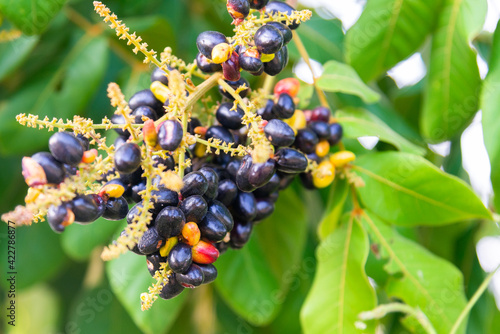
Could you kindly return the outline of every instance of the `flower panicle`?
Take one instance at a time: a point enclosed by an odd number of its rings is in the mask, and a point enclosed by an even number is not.
[[[153,62],[157,66],[163,69],[168,73],[168,69],[159,62],[156,56],[157,52],[151,49],[150,51],[148,48],[148,44],[142,41],[142,37],[137,36],[135,32],[131,34],[129,32],[130,29],[120,20],[118,20],[117,14],[111,13],[109,8],[105,6],[102,2],[98,1],[94,1],[93,3],[95,11],[102,17],[104,22],[109,23],[109,27],[115,30],[116,34],[120,39],[127,40],[127,45],[134,45],[133,51],[136,55],[139,51],[145,56],[144,63],[148,63]]]
[[[169,277],[173,272],[168,268],[168,264],[166,263],[160,263],[160,268],[155,273],[153,277],[156,281],[148,288],[148,292],[143,293],[140,295],[141,305],[141,311],[149,310],[152,306],[154,302],[158,299],[158,296],[165,285],[168,283]]]

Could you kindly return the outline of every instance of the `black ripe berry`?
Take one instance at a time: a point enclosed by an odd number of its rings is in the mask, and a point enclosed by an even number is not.
[[[269,159],[263,163],[253,163],[250,168],[248,175],[248,182],[256,188],[263,186],[271,179],[274,174],[276,170],[276,163],[273,159]]]
[[[146,256],[147,267],[149,272],[153,277],[158,269],[159,271],[161,263],[165,263],[166,261],[166,257],[162,257],[159,253],[160,252],[156,252],[154,253]]]
[[[184,287],[176,280],[175,275],[172,275],[168,276],[168,283],[164,284],[162,289],[159,295],[162,299],[170,299],[175,297],[179,295],[184,289]]]
[[[238,54],[240,55],[239,60],[240,67],[244,70],[249,72],[253,74],[257,74],[263,70],[263,62],[261,61],[259,52],[255,49],[248,49]]]
[[[125,124],[125,120],[123,116],[123,115],[118,114],[114,114],[111,118],[111,123],[122,125],[120,124]],[[130,132],[128,130],[124,130],[120,128],[116,128],[114,129],[118,134],[119,136],[124,138],[126,139],[130,136]],[[117,147],[119,146],[114,146]]]
[[[202,173],[198,172],[192,172],[183,177],[183,181],[184,185],[180,192],[184,198],[194,195],[204,195],[208,188],[208,181]]]
[[[294,149],[288,148],[283,148],[276,152],[275,158],[277,163],[277,170],[282,172],[289,173],[298,173],[303,172],[306,170],[308,163],[307,159],[303,153]]]
[[[139,251],[143,254],[151,254],[155,252],[160,249],[163,245],[165,240],[160,236],[155,228],[150,227],[142,236],[138,243],[138,247]]]
[[[230,235],[230,243],[231,247],[237,249],[241,248],[248,242],[252,232],[253,226],[252,222],[240,221],[236,221],[233,229]]]
[[[287,93],[283,93],[279,96],[278,100],[273,107],[273,112],[277,118],[287,119],[291,117],[292,117],[295,111],[295,104],[292,97],[288,94]]]
[[[170,267],[174,272],[179,273],[184,273],[188,270],[192,263],[192,251],[190,246],[182,242],[180,242],[174,246],[170,252],[168,256],[168,262]]]
[[[204,167],[197,171],[202,174],[206,179],[208,183],[208,186],[204,196],[209,199],[214,199],[217,195],[218,188],[219,182],[219,178],[216,172],[211,168],[207,167]]]
[[[204,273],[200,266],[196,264],[191,264],[191,265],[188,270],[184,273],[176,273],[175,275],[176,279],[183,287],[188,288],[194,288],[201,285],[203,283],[204,279]]]
[[[289,125],[282,121],[277,119],[271,119],[268,123],[264,128],[264,132],[271,143],[272,144],[279,147],[284,146],[289,146],[294,143],[295,138],[295,134],[293,130]]]
[[[218,273],[216,267],[212,264],[198,264],[198,265],[201,269],[203,271],[204,277],[203,284],[207,284],[213,282],[217,277]]]
[[[68,211],[68,206],[64,203],[58,206],[51,205],[47,213],[47,220],[49,225],[54,232],[59,233],[63,232],[65,228],[66,223],[72,223],[67,221],[69,217],[70,213]]]
[[[129,100],[129,105],[130,109],[134,110],[141,106],[149,106],[154,110],[159,113],[163,111],[163,103],[157,99],[153,93],[149,89],[145,89],[138,92],[133,95]]]
[[[141,106],[135,109],[134,109],[131,115],[134,116],[134,123],[138,124],[142,124],[144,123],[143,118],[143,116],[150,119],[154,121],[158,119],[157,113],[151,107],[147,106]]]
[[[257,214],[255,220],[255,221],[259,221],[264,219],[270,216],[274,211],[274,203],[272,200],[266,199],[257,199],[257,204],[256,206],[257,210]]]
[[[161,237],[165,238],[169,238],[175,236],[180,235],[183,228],[185,224],[185,217],[183,213],[179,208],[175,207],[167,207],[160,211],[155,220],[155,227]]]
[[[249,181],[249,175],[252,165],[253,164],[251,155],[246,155],[241,161],[240,167],[239,168],[236,174],[236,183],[238,187],[241,191],[247,192],[251,192],[255,190],[257,187],[252,185]]]
[[[216,200],[215,200],[209,205],[208,209],[208,213],[212,214],[216,217],[223,223],[227,230],[228,231],[232,230],[234,223],[233,218],[230,212],[224,204]]]
[[[283,36],[279,29],[271,25],[266,24],[259,28],[255,34],[254,39],[255,44],[259,52],[265,54],[273,54],[279,51],[283,46],[284,41]]]
[[[244,115],[244,111],[239,107],[233,110],[233,103],[229,102],[225,102],[227,103],[222,103],[219,107],[216,112],[216,117],[220,124],[225,127],[229,129],[235,130],[239,129],[243,127],[242,120]]]
[[[250,8],[259,10],[263,8],[268,4],[269,0],[250,0]]]
[[[128,212],[128,204],[123,196],[118,198],[109,198],[106,203],[104,212],[102,216],[108,220],[119,220],[123,219],[127,216]]]
[[[135,171],[139,168],[141,161],[141,151],[138,145],[134,143],[125,143],[118,148],[115,153],[114,160],[115,169],[121,173],[129,174]]]
[[[330,119],[331,113],[329,109],[325,107],[321,106],[317,106],[319,107],[314,108],[311,113],[311,121],[320,121],[328,123]]]
[[[158,190],[154,190],[153,189],[152,194],[154,197],[153,201],[154,209],[155,213],[160,211],[166,207],[171,206],[177,206],[177,205],[179,201],[178,195],[177,193],[162,186],[160,186]]]
[[[273,101],[269,99],[266,103],[266,106],[257,110],[257,114],[263,118],[265,120],[270,120],[275,118],[275,116],[272,112],[273,106],[274,106],[274,102]]]
[[[234,138],[230,131],[224,127],[222,126],[211,126],[211,127],[207,129],[207,131],[205,135],[205,137],[207,140],[211,138],[219,139],[223,142],[227,143],[231,143],[234,142]]]
[[[162,149],[169,151],[173,151],[177,149],[181,142],[183,137],[183,131],[181,123],[176,120],[167,120],[162,123],[159,128],[158,133],[158,142]]]
[[[254,195],[251,193],[239,192],[237,197],[234,202],[232,208],[232,212],[237,219],[244,221],[251,221],[255,218],[257,213],[256,208],[256,201]]]
[[[294,8],[287,4],[287,3],[279,1],[272,1],[267,4],[265,9],[266,13],[275,14],[278,12],[284,13],[288,15],[292,14],[294,10]],[[299,23],[294,22],[294,23],[288,25],[289,28],[293,30],[298,28],[299,27]],[[282,23],[286,24],[286,21],[282,21]]]
[[[89,223],[94,221],[101,216],[102,216],[105,210],[105,205],[101,197],[97,195],[93,194],[89,194],[75,197],[71,202],[71,208],[74,214],[75,222],[82,223]]]
[[[276,172],[267,183],[263,186],[257,189],[254,193],[255,197],[258,198],[265,198],[269,196],[272,193],[278,190],[280,181],[280,178]]]
[[[208,59],[212,59],[212,51],[215,46],[221,43],[228,43],[227,39],[222,33],[214,31],[205,31],[200,34],[197,38],[196,44],[199,51],[202,54]]]
[[[302,129],[297,132],[297,137],[296,135],[294,146],[304,153],[309,154],[315,152],[316,146],[317,145],[319,141],[318,137],[315,132],[310,129],[305,128],[307,129]]]
[[[228,179],[225,179],[219,182],[217,200],[224,204],[225,206],[229,206],[232,204],[236,197],[238,192],[238,189],[236,185],[232,180]]]
[[[83,155],[84,149],[80,141],[73,135],[67,132],[58,132],[51,136],[49,140],[49,149],[53,156],[59,161],[65,164],[72,166],[77,166],[81,161]]]
[[[204,216],[204,217],[198,224],[201,234],[203,238],[211,242],[218,242],[223,240],[226,235],[227,231],[226,227],[222,221],[216,216],[209,212]]]
[[[291,40],[293,36],[293,34],[289,27],[282,23],[271,21],[273,22],[268,22],[266,25],[275,27],[276,28],[280,31],[283,37],[283,45],[284,45],[288,44]]]
[[[330,132],[330,128],[328,123],[320,121],[313,121],[308,124],[309,128],[316,133],[316,134],[320,140],[327,139],[329,138]]]
[[[151,75],[151,82],[158,81],[167,86],[169,82],[165,72],[161,69],[157,67],[155,67]]]
[[[337,123],[334,123],[329,125],[329,136],[328,141],[331,146],[338,144],[342,138],[343,130],[341,125]]]
[[[48,183],[57,184],[61,183],[64,179],[65,173],[62,164],[58,161],[48,152],[39,152],[30,157],[43,168]]]
[[[207,57],[205,57],[202,53],[198,53],[197,57],[196,58],[196,63],[199,69],[202,71],[206,73],[212,73],[220,71],[222,71],[222,65],[220,64],[216,64],[212,62],[208,62]]]
[[[283,46],[276,54],[275,52],[275,57],[270,61],[264,63],[264,72],[269,75],[271,76],[275,76],[281,72],[286,66],[288,62],[288,51],[286,46]]]
[[[201,221],[207,212],[208,207],[206,202],[203,197],[198,195],[194,195],[187,198],[182,201],[179,207],[184,214],[187,222],[193,222],[197,223]]]
[[[82,146],[84,151],[90,150],[89,149],[89,139],[83,135],[82,134],[78,134],[76,137],[80,142]]]

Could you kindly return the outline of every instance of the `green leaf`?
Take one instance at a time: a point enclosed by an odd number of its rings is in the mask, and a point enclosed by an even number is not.
[[[425,153],[426,150],[412,143],[401,136],[373,114],[364,109],[347,107],[337,111],[336,116],[336,120],[342,125],[344,132],[344,136],[347,138],[357,138],[365,136],[376,136],[382,141],[393,145],[400,150],[406,152],[421,155]]]
[[[343,57],[343,51],[344,33],[342,29],[342,23],[336,19],[326,20],[314,14],[311,19],[300,25],[300,29],[294,30],[300,37],[310,57],[311,58],[321,63],[324,63],[330,60],[335,60],[342,61]],[[300,54],[295,45],[293,42],[287,45],[291,59],[297,60],[301,58]]]
[[[475,53],[469,45],[471,35],[475,33],[484,20],[486,12],[486,0],[446,0],[432,44],[429,75],[420,122],[423,135],[433,142],[440,142],[451,138],[464,129],[477,111],[480,86],[481,82]]]
[[[0,43],[0,81],[4,79],[23,63],[35,46],[39,39],[37,36],[22,36],[9,42]]]
[[[375,103],[380,99],[380,95],[365,84],[360,78],[354,69],[348,65],[332,60],[324,64],[324,70],[321,76],[317,81],[318,87],[328,92],[339,92],[359,96],[365,103]]]
[[[341,217],[343,213],[343,209],[347,196],[349,192],[349,187],[347,181],[344,179],[336,178],[331,186],[330,186],[328,202],[326,208],[325,213],[319,225],[318,226],[317,233],[320,240],[323,240],[329,236],[338,226]]]
[[[85,225],[73,224],[66,229],[62,235],[62,246],[67,255],[78,261],[82,261],[89,258],[94,248],[100,245],[108,244],[113,234],[121,224],[121,222],[104,220],[104,218],[100,218],[91,224]]]
[[[489,70],[488,74],[483,84],[481,96],[482,121],[483,129],[483,139],[488,153],[491,166],[491,179],[495,195],[494,200],[495,207],[500,211],[500,171],[497,167],[500,163],[500,144],[497,138],[500,131],[500,97],[498,93],[500,86],[500,25],[498,25],[494,35],[494,39],[492,47],[492,56],[490,57]]]
[[[24,33],[28,35],[32,35],[41,33],[63,6],[66,1],[64,0],[0,0],[0,12],[20,29]]]
[[[2,246],[0,250],[1,259],[5,259],[0,267],[0,274],[1,278],[8,277],[7,273],[12,271],[17,272],[16,285],[17,289],[24,289],[36,283],[40,283],[53,277],[58,273],[68,260],[63,251],[60,244],[60,236],[52,231],[46,222],[41,222],[28,226],[22,226],[15,229],[15,269],[9,268],[7,243],[8,239],[7,224],[2,222],[2,233],[0,236]],[[6,279],[1,279],[0,284],[7,288],[9,283]]]
[[[289,189],[281,194],[274,213],[270,218],[254,226],[253,234],[247,245],[241,250],[229,250],[220,257],[216,264],[219,274],[215,283],[219,293],[232,309],[244,319],[254,325],[262,325],[270,323],[278,313],[290,285],[294,269],[302,254],[305,243],[307,220],[305,209],[301,201],[293,191]]]
[[[378,246],[383,248],[382,257],[390,259],[385,268],[388,273],[392,275],[387,282],[385,290],[389,297],[400,299],[412,307],[419,307],[426,315],[438,333],[442,334],[449,333],[455,321],[466,304],[465,294],[463,288],[463,277],[461,272],[450,263],[434,255],[418,244],[403,237],[372,215],[363,215],[362,220],[368,226],[376,241]],[[458,333],[465,333],[465,324],[463,324]]]
[[[160,298],[155,302],[150,310],[145,311],[141,311],[140,294],[148,291],[148,289],[154,281],[147,268],[145,257],[137,255],[131,252],[127,252],[118,258],[107,263],[106,267],[107,273],[111,288],[137,326],[145,333],[163,333],[167,332],[174,322],[185,301],[189,291],[185,291],[175,298],[168,300],[164,300]]]
[[[90,290],[83,290],[75,299],[74,306],[70,311],[69,320],[73,327],[66,328],[77,328],[80,333],[92,333],[96,334],[117,333],[125,333],[129,334],[136,333],[141,333],[111,290],[109,286],[105,285],[101,285]]]
[[[306,83],[302,81],[300,81],[300,88],[297,97],[299,99],[299,103],[298,108],[305,109],[310,105],[311,99],[314,93],[314,86]]]
[[[301,320],[304,333],[320,333],[324,334],[331,333],[375,333],[374,323],[367,322],[367,328],[361,329],[358,317],[359,313],[373,309],[377,303],[374,289],[369,282],[364,269],[369,250],[368,236],[357,221],[351,216],[348,222],[345,222],[321,243],[317,251],[318,266],[312,287],[301,311]]]
[[[351,64],[365,81],[370,81],[377,78],[386,71],[418,50],[419,46],[425,41],[426,37],[432,30],[438,17],[440,8],[443,0],[428,1],[424,0],[372,0],[367,2],[365,9],[356,24],[347,32],[345,42],[347,62]]]
[[[107,66],[107,42],[105,38],[85,35],[73,47],[57,70],[47,69],[45,73],[36,76],[8,100],[0,105],[0,151],[6,154],[29,151],[40,149],[46,149],[48,138],[52,135],[45,130],[42,131],[21,126],[16,121],[15,116],[20,113],[39,115],[41,119],[45,117],[71,118],[82,111],[92,97],[101,82]]]
[[[491,215],[477,196],[466,183],[454,176],[448,175],[423,158],[415,155],[395,152],[388,152],[365,155],[357,159],[354,169],[365,182],[365,186],[357,188],[363,204],[384,220],[401,226],[428,225],[441,225],[468,219],[481,218],[491,219]]]

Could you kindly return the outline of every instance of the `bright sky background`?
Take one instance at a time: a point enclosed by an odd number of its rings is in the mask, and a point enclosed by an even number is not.
[[[465,131],[462,136],[462,146],[463,164],[470,177],[472,186],[486,204],[492,195],[492,188],[490,180],[490,164],[483,140],[483,134],[481,120],[481,113],[479,112],[472,123]],[[304,7],[315,8],[319,15],[325,18],[339,18],[343,23],[344,28],[348,30],[359,18],[366,0],[298,0]],[[396,82],[399,88],[415,84],[426,75],[426,67],[419,53],[417,53],[390,70],[389,74]],[[500,236],[484,237],[478,242],[477,249],[479,260],[485,272],[492,272],[500,263]],[[488,13],[484,27],[486,31],[493,32],[500,18],[500,0],[488,0]],[[312,83],[312,75],[303,61],[295,65],[294,70],[299,77],[305,81]],[[490,285],[491,290],[495,295],[498,307],[500,310],[500,272],[498,272]],[[437,145],[432,145],[431,149],[440,154],[445,155],[449,154],[450,142]],[[376,145],[377,139],[372,137],[359,140],[365,147],[371,149]],[[478,63],[481,75],[483,79],[488,70],[487,63],[478,56]],[[313,62],[315,75],[319,76],[322,71],[321,63]]]

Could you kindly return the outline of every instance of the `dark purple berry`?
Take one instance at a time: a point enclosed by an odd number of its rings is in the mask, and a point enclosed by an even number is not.
[[[263,198],[267,197],[272,193],[278,190],[280,181],[280,178],[276,172],[267,183],[263,186],[259,188],[254,191],[254,196],[257,198]]]
[[[266,136],[273,145],[279,147],[284,146],[288,146],[292,145],[295,139],[295,134],[293,130],[289,125],[282,121],[278,119],[271,119],[268,123],[264,128],[264,132]]]
[[[227,103],[222,103],[219,107],[216,112],[216,117],[220,124],[228,129],[237,130],[243,127],[242,120],[245,114],[243,110],[239,107],[236,108],[236,110],[232,110],[233,106],[233,102],[225,102]]]
[[[276,152],[275,157],[277,164],[277,170],[282,172],[289,173],[298,173],[303,172],[307,169],[308,161],[304,154],[294,149],[290,148],[282,148]]]
[[[189,268],[186,273],[179,273],[175,274],[176,279],[183,287],[188,288],[194,288],[201,285],[203,283],[204,279],[204,273],[200,266],[196,264],[192,264]]]
[[[277,117],[272,112],[274,106],[274,102],[273,101],[269,99],[266,103],[266,106],[257,110],[257,114],[263,118],[264,120],[268,120],[268,121],[273,119]]]
[[[216,64],[212,62],[208,62],[206,57],[201,53],[198,53],[196,60],[197,65],[200,70],[205,73],[214,73],[220,71],[222,71],[222,65],[220,64]]]
[[[208,188],[208,181],[202,173],[198,172],[193,172],[184,176],[183,181],[184,185],[180,192],[184,198],[194,195],[204,195]]]
[[[217,195],[219,183],[219,178],[216,172],[211,168],[207,167],[204,167],[197,171],[202,174],[206,179],[208,183],[208,186],[204,196],[209,199],[214,199]]]
[[[260,53],[267,54],[273,54],[279,51],[283,46],[283,36],[279,29],[271,25],[266,24],[260,27],[257,31],[254,36],[254,42],[257,49]]]
[[[135,171],[139,168],[141,161],[141,150],[139,146],[135,143],[125,143],[118,148],[115,153],[114,160],[115,169],[121,173],[129,174]]]
[[[279,22],[277,22],[271,21],[273,22],[268,22],[266,25],[272,26],[278,29],[281,33],[283,37],[283,45],[284,45],[288,44],[291,40],[293,36],[293,34],[290,28],[284,24]]]
[[[241,248],[249,241],[253,227],[252,222],[236,221],[233,229],[230,235],[230,247],[237,249]]]
[[[235,158],[228,162],[227,166],[226,167],[226,171],[229,177],[234,181],[236,180],[236,177],[237,173],[241,166],[242,160]]]
[[[68,214],[68,206],[64,203],[58,206],[52,205],[48,208],[47,216],[47,220],[49,225],[54,232],[59,233],[63,232],[65,228],[65,224],[64,224]]]
[[[329,138],[330,132],[330,128],[328,123],[320,121],[313,121],[308,124],[309,128],[316,133],[316,134],[320,140],[327,139]]]
[[[134,109],[131,115],[134,116],[134,123],[139,124],[143,124],[144,122],[142,118],[144,116],[154,121],[158,119],[157,113],[150,107],[148,106],[141,106],[135,109]]]
[[[214,199],[210,205],[209,205],[208,209],[208,213],[212,214],[216,217],[223,223],[227,230],[228,231],[230,231],[233,227],[234,223],[233,218],[230,212],[227,208],[222,202],[215,200]]]
[[[159,295],[162,299],[166,299],[167,300],[175,297],[179,295],[184,289],[184,287],[176,280],[175,275],[172,275],[168,276],[168,281],[163,287]]]
[[[89,139],[82,134],[77,134],[76,137],[80,142],[80,143],[82,146],[84,151],[90,150],[89,149],[90,146]]]
[[[106,203],[104,212],[102,216],[108,220],[120,220],[124,219],[127,215],[129,210],[127,200],[122,196],[118,198],[109,198]]]
[[[263,8],[268,4],[269,0],[249,0],[250,4],[250,8],[259,10]]]
[[[158,81],[167,86],[168,86],[169,81],[167,76],[166,75],[165,71],[157,67],[155,67],[151,75],[151,82]],[[171,69],[170,67],[169,70]]]
[[[132,200],[137,203],[141,201],[142,200],[142,196],[139,194],[146,189],[146,182],[144,181],[142,181],[139,183],[131,186],[131,192],[132,190],[131,196]]]
[[[252,159],[251,155],[245,155],[242,160],[239,168],[236,174],[236,183],[238,187],[241,191],[247,192],[251,192],[255,190],[257,187],[253,185],[249,182],[249,175],[252,165]]]
[[[312,110],[310,120],[313,121],[319,121],[328,123],[330,119],[331,113],[330,109],[327,108],[327,107],[319,106]]]
[[[236,81],[240,79],[241,77],[239,61],[239,57],[237,53],[233,52],[230,58],[222,64],[223,74],[225,80],[232,81]]]
[[[269,75],[271,76],[275,76],[281,72],[286,66],[288,62],[288,55],[287,46],[283,46],[280,51],[277,52],[272,60],[268,62],[264,62],[264,72]]]
[[[288,119],[288,118],[292,117],[295,111],[295,104],[292,97],[288,94],[286,93],[282,93],[279,97],[277,103],[274,104],[273,108],[273,112],[276,117],[284,119]]]
[[[168,256],[168,263],[170,267],[174,272],[179,273],[184,273],[188,270],[192,263],[192,254],[191,247],[183,242],[180,242],[174,246],[170,252]]]
[[[202,54],[208,59],[212,59],[212,51],[215,46],[221,43],[228,43],[227,39],[222,33],[214,31],[205,31],[200,34],[197,38],[196,44],[199,51]]]
[[[125,124],[125,120],[123,116],[119,114],[113,114],[113,115],[110,120],[112,124],[117,124],[121,125]],[[124,130],[120,128],[114,128],[115,132],[117,132],[119,136],[124,138],[126,139],[130,137],[130,133],[128,130]],[[119,147],[115,145],[115,149],[117,147]]]
[[[317,145],[319,141],[318,137],[314,131],[310,129],[300,129],[297,133],[294,144],[294,146],[304,153],[309,154],[315,152],[316,146]]]
[[[173,151],[177,149],[181,142],[183,137],[183,131],[181,123],[176,120],[168,120],[163,122],[159,128],[158,133],[158,143],[162,149],[169,151]]]
[[[161,263],[165,263],[167,261],[166,257],[162,257],[159,253],[160,252],[156,252],[146,256],[146,261],[148,270],[152,277],[153,277],[158,269],[159,271]]]
[[[239,61],[240,67],[244,70],[249,72],[253,74],[256,74],[263,70],[263,63],[260,58],[260,55],[258,51],[254,49],[250,49],[244,51],[239,54]]]
[[[228,12],[233,19],[233,23],[237,25],[238,24],[242,22],[244,18],[248,16],[250,9],[250,4],[248,0],[227,0],[227,4],[226,5]]]
[[[229,85],[229,86],[235,90],[244,85],[247,87],[247,88],[239,92],[239,96],[243,98],[247,96],[250,90],[250,86],[248,80],[247,80],[243,77],[236,81],[231,81],[225,80]],[[219,86],[219,92],[225,97],[226,97],[231,100],[235,100],[234,99],[231,94],[230,95],[227,91],[226,92],[222,86]]]
[[[257,210],[257,214],[255,218],[255,221],[259,221],[264,219],[270,216],[274,211],[274,202],[270,200],[266,199],[257,199],[257,206],[256,204]]]
[[[213,282],[217,277],[218,273],[216,267],[212,264],[198,264],[198,265],[202,270],[204,275],[204,279],[203,284],[207,284]]]
[[[329,125],[329,134],[328,141],[332,146],[338,144],[342,138],[343,132],[342,126],[341,125],[337,123],[334,123]]]
[[[186,223],[184,214],[179,208],[175,207],[167,207],[160,211],[155,220],[155,227],[161,237],[168,239],[168,238],[182,234],[181,233],[182,229]]]
[[[222,221],[216,216],[209,212],[204,216],[204,217],[198,224],[201,233],[201,237],[211,242],[218,242],[223,240],[226,235],[227,231],[226,227]]]
[[[57,184],[61,183],[64,179],[65,174],[64,169],[61,163],[57,160],[48,152],[39,152],[30,157],[43,168],[48,183]]]
[[[230,131],[225,128],[225,127],[215,125],[217,126],[212,126],[208,128],[205,137],[207,140],[211,138],[219,139],[223,142],[228,143],[232,143],[234,142],[234,138]]]
[[[141,253],[146,254],[151,254],[157,251],[163,246],[165,239],[160,236],[157,231],[154,227],[150,227],[142,236],[138,243],[138,248]]]
[[[237,219],[244,221],[251,221],[255,218],[257,213],[256,208],[256,201],[254,195],[251,193],[239,192],[233,204],[232,208],[232,212]]]
[[[149,89],[145,89],[138,92],[133,95],[129,100],[128,104],[131,110],[135,110],[137,108],[141,106],[149,106],[158,113],[163,113],[163,103],[157,99],[153,93]]]
[[[198,195],[194,195],[187,198],[182,201],[179,207],[184,214],[187,222],[193,222],[197,223],[201,221],[207,212],[207,204],[203,197]]]
[[[74,214],[75,222],[82,223],[89,223],[94,221],[103,215],[105,208],[105,204],[100,196],[93,194],[87,195],[80,195],[74,198],[71,202],[71,208]]]
[[[265,185],[272,177],[275,173],[276,169],[276,163],[273,159],[269,159],[263,163],[253,163],[249,170],[248,177],[248,182],[253,186],[257,188]]]
[[[62,163],[67,164],[71,166],[77,166],[81,161],[83,154],[84,150],[82,145],[80,141],[71,134],[67,132],[57,132],[50,137],[49,142],[49,149],[53,157]]]
[[[229,179],[226,179],[219,182],[217,200],[224,204],[225,206],[229,206],[232,204],[236,197],[238,192],[238,189],[236,185],[233,181]]]

